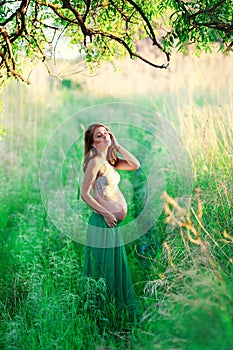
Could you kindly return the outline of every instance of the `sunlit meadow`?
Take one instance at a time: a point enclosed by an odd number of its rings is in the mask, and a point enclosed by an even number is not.
[[[64,62],[54,68],[54,74],[63,79],[48,77],[41,67],[31,74],[32,85],[28,87],[18,82],[8,82],[3,89],[5,135],[0,144],[1,159],[0,256],[1,261],[0,282],[0,348],[16,350],[35,349],[39,350],[120,349],[205,350],[233,350],[233,259],[232,186],[233,154],[232,149],[233,103],[232,58],[221,54],[196,56],[184,56],[178,55],[167,71],[157,71],[136,62],[120,63],[116,73],[111,65],[90,77],[88,72],[75,74],[77,68],[67,68]],[[43,151],[55,129],[67,118],[84,109],[105,103],[111,104],[115,102],[126,102],[139,105],[161,114],[174,127],[188,152],[193,176],[193,187],[186,202],[180,202],[177,198],[177,180],[169,171],[165,172],[166,188],[158,195],[165,205],[157,221],[144,236],[126,246],[131,274],[140,304],[141,319],[139,324],[131,326],[123,315],[116,315],[115,304],[106,304],[106,288],[103,280],[83,280],[83,264],[85,247],[58,230],[49,217],[41,198],[39,178],[39,170]],[[138,191],[129,209],[129,220],[139,214],[144,197],[145,177],[138,171],[130,180]],[[87,110],[80,118],[81,130],[94,120],[93,109]],[[69,158],[74,162],[82,159],[82,148],[75,144]],[[140,137],[141,146],[151,147],[149,138],[142,133]],[[84,207],[82,214],[82,222],[87,222],[90,211]],[[73,190],[78,201],[78,189],[75,185],[76,172],[73,177]],[[67,182],[66,166],[64,162],[63,181]],[[130,137],[137,139],[138,135],[135,131]],[[163,157],[163,152],[159,152],[158,159]]]

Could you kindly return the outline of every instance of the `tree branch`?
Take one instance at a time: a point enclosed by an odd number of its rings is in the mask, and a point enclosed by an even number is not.
[[[37,2],[39,5],[51,8],[58,17],[65,21],[66,21],[70,23],[78,24],[76,20],[72,19],[69,18],[65,16],[58,11],[59,7],[47,1],[45,2],[41,1],[37,1]]]
[[[224,23],[218,23],[214,22],[210,23],[196,22],[195,20],[195,27],[200,26],[209,27],[207,28],[216,29],[219,31],[222,31],[227,34],[228,34],[233,31],[233,25],[228,25]]]
[[[200,10],[195,13],[188,15],[187,18],[191,19],[196,17],[197,16],[201,14],[210,13],[208,12],[213,12],[214,10],[225,2],[227,1],[225,0],[221,0],[216,3],[216,4],[209,8],[203,9]]]
[[[83,17],[83,22],[87,21],[86,20],[86,18],[89,12],[91,3],[91,0],[87,0],[86,2],[85,0],[86,5],[86,9],[84,14]]]
[[[14,19],[13,18],[17,15],[18,9],[16,12],[12,14],[9,18],[7,18],[4,22],[0,23],[1,26],[3,27],[7,26],[5,25]]]
[[[233,51],[233,39],[230,44],[227,46],[227,50]]]
[[[28,42],[30,46],[31,44],[29,39],[28,41],[28,37],[31,37],[34,42],[35,42],[36,46],[38,49],[38,50],[42,57],[42,61],[43,63],[46,59],[46,56],[40,45],[40,44],[35,36],[31,33],[30,34],[26,32],[26,34],[25,38]]]
[[[91,31],[85,26],[84,21],[81,15],[71,3],[70,0],[62,0],[64,10],[65,9],[69,9],[75,16],[81,29],[84,36],[89,35],[91,35]]]
[[[24,78],[21,74],[16,71],[15,69],[11,68],[9,61],[6,55],[0,51],[0,56],[2,59],[1,66],[4,62],[5,67],[6,65],[8,75],[12,75],[13,76],[17,79],[19,79],[29,85],[30,84],[29,80]]]
[[[110,2],[115,9],[119,12],[122,17],[127,22],[125,23],[130,22],[130,20],[125,14],[123,11],[123,9],[121,9],[115,4],[113,0],[110,0]]]
[[[15,67],[16,65],[12,50],[10,39],[7,31],[6,28],[0,28],[0,35],[2,35],[5,41],[6,45],[6,50],[5,50],[8,54],[9,58],[11,61],[12,62],[13,70],[15,70]]]
[[[146,23],[148,27],[151,39],[153,43],[153,45],[155,45],[159,47],[161,50],[162,48],[158,42],[157,42],[154,32],[150,23],[146,16],[138,4],[137,4],[132,0],[127,0],[138,12]]]
[[[170,54],[166,52],[165,52],[164,48],[160,45],[155,36],[155,34],[152,27],[150,22],[139,5],[132,0],[127,0],[138,12],[141,16],[145,22],[149,30],[150,37],[152,41],[153,45],[157,46],[161,51],[163,51],[166,56],[168,63],[170,60]]]
[[[221,36],[223,45],[220,47],[227,46],[230,51],[233,46],[232,36],[233,28],[233,16],[231,20],[231,0],[220,0],[200,1],[176,0],[164,4],[162,9],[164,16],[170,16],[171,27],[165,23],[168,33],[157,37],[152,18],[149,14],[150,9],[148,4],[134,0],[120,0],[96,1],[86,0],[82,1],[66,0],[0,0],[2,19],[0,26],[0,68],[9,74],[28,83],[18,72],[18,60],[26,39],[29,44],[29,55],[39,58],[44,61],[46,60],[46,48],[50,49],[56,37],[57,29],[62,34],[70,24],[70,33],[75,35],[75,39],[77,43],[83,40],[87,53],[89,48],[88,36],[93,43],[90,47],[97,50],[98,56],[90,56],[93,61],[100,61],[105,57],[118,52],[112,48],[116,42],[124,49],[124,54],[138,59],[155,68],[167,68],[170,60],[170,51],[177,43],[173,41],[178,38],[180,47],[187,45],[190,40],[198,45],[199,41],[203,42],[203,47],[207,47],[214,42],[217,35]],[[159,49],[165,55],[164,64],[156,64],[149,58],[142,56],[135,47],[135,36],[141,28],[145,36],[149,38],[155,50]],[[156,3],[150,5],[155,13],[159,13],[161,7]],[[43,29],[47,27],[53,30],[53,39],[50,31]],[[116,17],[112,24],[112,10]],[[110,9],[111,17],[105,16]],[[203,39],[204,35],[208,35],[208,41]],[[48,23],[44,18],[52,17]],[[212,35],[213,30],[216,34]]]
[[[158,65],[150,61],[142,56],[136,52],[133,52],[131,49],[124,40],[110,33],[103,32],[99,31],[100,32],[97,31],[93,32],[93,35],[99,35],[110,38],[111,39],[118,42],[119,43],[124,46],[127,51],[129,54],[131,59],[134,57],[139,59],[151,66],[156,68],[167,69],[167,68],[169,65],[169,63]]]
[[[21,27],[18,30],[14,35],[12,35],[10,39],[11,43],[15,41],[17,38],[21,36],[26,28],[26,19],[25,15],[26,11],[26,7],[27,7],[30,1],[31,0],[22,0],[19,8],[15,13],[16,19],[17,17],[17,15],[20,14]]]

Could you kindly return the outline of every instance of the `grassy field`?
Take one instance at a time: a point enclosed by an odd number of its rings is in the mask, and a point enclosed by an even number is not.
[[[232,146],[233,104],[232,85],[224,84],[224,76],[220,77],[216,89],[214,72],[207,81],[200,70],[193,71],[185,58],[184,73],[190,71],[190,88],[185,87],[178,78],[183,63],[179,62],[177,80],[171,71],[173,85],[147,94],[134,94],[125,98],[116,96],[109,86],[109,95],[92,94],[79,86],[74,89],[45,80],[29,88],[17,83],[8,83],[3,92],[6,135],[0,145],[1,158],[0,257],[0,348],[16,350],[34,349],[39,350],[119,349],[208,350],[233,350],[233,282],[232,163]],[[135,125],[142,127],[130,130],[130,137],[138,142],[134,152],[138,154],[146,172],[122,177],[136,189],[132,194],[126,185],[125,192],[129,202],[129,221],[134,219],[140,212],[145,196],[158,195],[160,202],[155,198],[154,205],[160,205],[161,197],[165,208],[157,213],[158,219],[146,234],[126,246],[132,277],[140,303],[141,319],[139,325],[131,326],[124,317],[116,314],[114,305],[105,304],[106,291],[104,281],[83,280],[83,263],[85,247],[59,230],[49,216],[42,203],[39,178],[40,164],[44,150],[57,127],[80,111],[77,128],[82,130],[99,115],[92,115],[103,104],[114,105],[113,112],[109,112],[113,123],[115,113],[127,115],[129,106],[123,101],[150,109],[145,120],[153,126],[155,112],[159,112],[169,120],[168,126],[175,129],[190,160],[193,187],[190,192],[188,201],[179,200],[178,188],[182,186],[181,179],[169,165],[168,153],[157,142],[154,149],[154,138],[143,132],[143,121],[135,120]],[[62,170],[62,179],[66,195],[73,210],[81,212],[82,222],[87,222],[90,211],[84,206],[77,207],[78,177],[82,155],[82,142],[72,144],[64,159]],[[144,164],[145,152],[139,152],[142,147],[156,154],[156,161],[166,169],[162,172],[165,185],[145,193],[146,176],[150,173],[150,164]],[[56,172],[56,162],[61,155],[54,156],[54,168],[50,170],[50,180]],[[210,65],[214,71],[218,68],[219,59]],[[199,66],[195,60],[195,69]]]

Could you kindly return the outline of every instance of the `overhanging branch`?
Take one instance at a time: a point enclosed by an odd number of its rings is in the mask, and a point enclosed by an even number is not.
[[[75,19],[71,19],[68,17],[63,15],[59,10],[59,6],[53,4],[47,1],[37,1],[37,4],[42,6],[51,8],[56,15],[63,20],[68,22],[71,23],[78,24],[78,23]]]
[[[204,8],[192,14],[189,14],[187,17],[190,19],[194,18],[201,14],[210,13],[212,13],[214,11],[220,6],[227,1],[225,0],[221,0],[219,1],[214,5],[213,6],[208,8]]]
[[[154,63],[142,56],[138,53],[137,52],[133,52],[131,49],[123,39],[116,36],[112,34],[104,32],[99,31],[101,32],[95,31],[97,32],[93,32],[93,35],[99,35],[105,37],[107,37],[117,42],[123,46],[124,46],[127,51],[128,52],[131,59],[134,57],[139,59],[151,66],[156,68],[165,69],[168,67],[169,63],[168,61],[166,64],[158,65]]]
[[[18,72],[18,56],[22,52],[21,42],[23,46],[26,39],[29,53],[46,62],[46,48],[50,49],[51,42],[54,43],[58,29],[61,33],[69,26],[78,44],[83,41],[87,53],[88,45],[97,50],[98,55],[93,55],[93,60],[100,60],[107,55],[111,55],[112,46],[117,42],[131,58],[136,58],[155,68],[167,69],[170,59],[170,50],[175,45],[174,40],[180,38],[180,45],[186,45],[190,43],[189,39],[198,44],[206,32],[210,34],[206,45],[217,37],[218,33],[222,38],[222,42],[231,50],[233,45],[232,37],[233,27],[233,18],[229,9],[231,0],[210,0],[208,7],[201,2],[197,4],[192,1],[174,0],[173,4],[165,5],[170,13],[171,27],[167,28],[167,34],[157,37],[152,18],[149,14],[149,9],[146,3],[135,0],[115,0],[97,1],[85,0],[81,2],[70,0],[55,1],[51,0],[22,0],[18,1],[8,0],[0,0],[0,4],[3,8],[2,22],[0,26],[0,43],[1,47],[0,60],[0,69],[5,69],[7,73],[23,81],[28,82]],[[150,38],[153,47],[165,55],[164,64],[157,64],[147,57],[140,54],[135,46],[134,36],[141,28],[145,30],[144,35]],[[113,15],[117,18],[111,24]],[[153,10],[158,11],[157,4]],[[208,31],[203,27],[208,27],[211,31]],[[216,35],[212,35],[212,29],[214,30]],[[51,38],[51,30],[53,30],[53,38]],[[89,43],[88,36],[93,44]],[[7,4],[12,4],[8,9]],[[47,26],[50,30],[44,30]],[[173,21],[174,13],[176,16]]]

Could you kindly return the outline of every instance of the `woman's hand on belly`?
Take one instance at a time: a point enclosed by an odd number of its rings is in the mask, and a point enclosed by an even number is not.
[[[124,220],[127,214],[127,204],[125,205],[121,205],[118,203],[111,201],[104,201],[102,200],[98,202],[106,209],[106,212],[99,213],[104,217],[104,218],[109,227],[113,227],[116,226],[117,222],[117,221],[121,221]]]
[[[112,213],[102,214],[108,226],[112,228],[113,227],[115,227],[118,221],[123,221],[127,214],[127,212],[126,210],[122,210],[117,212]]]
[[[107,213],[103,214],[103,216],[108,226],[111,228],[115,227],[117,223],[117,219],[114,214],[110,213]]]

